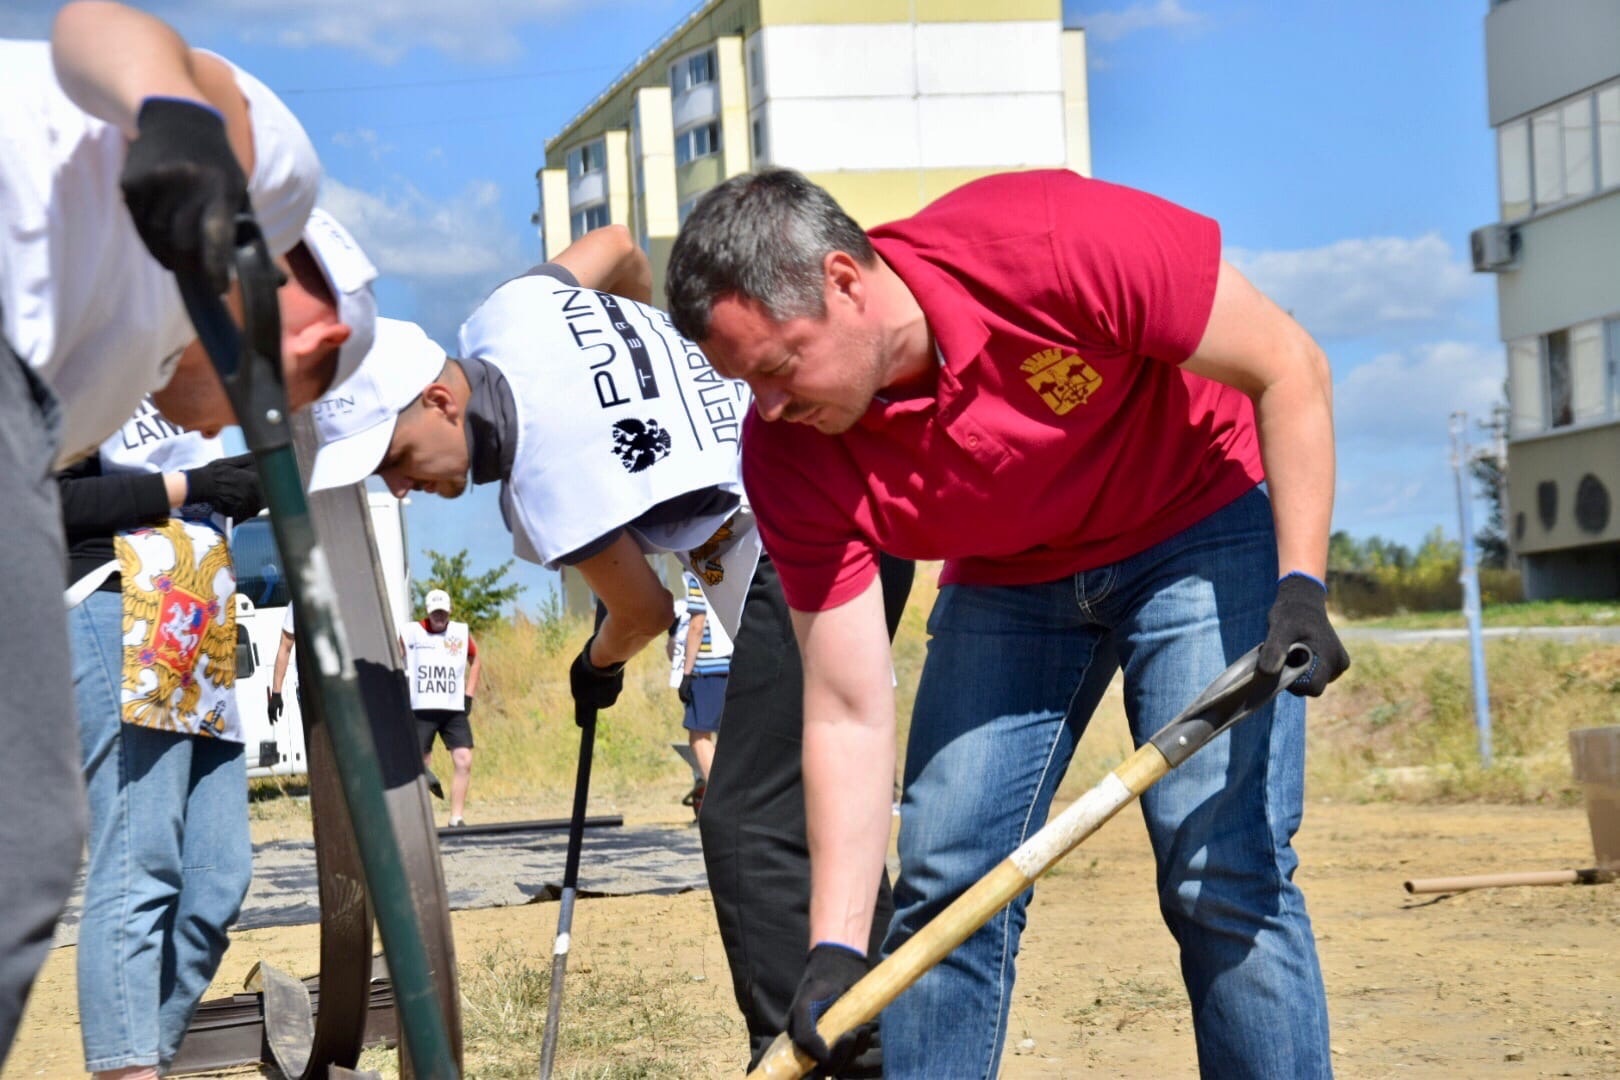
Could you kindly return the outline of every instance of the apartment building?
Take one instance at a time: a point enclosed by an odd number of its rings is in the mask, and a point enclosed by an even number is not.
[[[1091,173],[1084,31],[1064,26],[1059,0],[708,0],[647,50],[546,144],[545,166],[536,172],[541,205],[533,217],[551,254],[587,230],[612,222],[627,225],[653,260],[655,296],[661,296],[668,251],[681,222],[704,192],[727,177],[772,163],[796,168],[830,191],[861,224],[870,225],[907,215],[939,195],[981,175],[1012,169],[1056,166]]]
[[[1485,19],[1489,117],[1498,142],[1499,220],[1474,232],[1471,244],[1475,270],[1496,274],[1501,338],[1508,347],[1508,533],[1523,569],[1528,598],[1620,596],[1620,386],[1620,0],[1494,0]]]

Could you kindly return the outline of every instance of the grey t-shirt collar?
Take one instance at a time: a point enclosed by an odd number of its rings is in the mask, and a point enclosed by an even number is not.
[[[505,377],[496,367],[478,358],[457,358],[468,381],[470,393],[466,409],[465,429],[473,483],[480,484],[509,479],[511,472],[518,434],[515,400]]]

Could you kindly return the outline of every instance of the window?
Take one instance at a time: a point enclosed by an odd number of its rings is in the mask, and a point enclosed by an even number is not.
[[[573,240],[577,240],[589,231],[606,226],[610,223],[608,207],[605,203],[594,205],[573,213],[571,220],[571,235]]]
[[[260,516],[238,524],[233,528],[231,539],[232,559],[236,570],[238,591],[249,598],[256,607],[281,607],[290,603],[290,594],[269,517]]]
[[[769,163],[769,157],[767,135],[764,116],[754,118],[751,124],[751,129],[753,148],[753,158],[756,165]]]
[[[762,80],[760,48],[757,44],[749,49],[748,58],[749,82],[750,87],[756,88],[760,86]]]
[[[572,149],[567,156],[567,171],[570,179],[577,179],[602,169],[605,163],[605,149],[603,140],[597,140]]]
[[[1511,433],[1515,436],[1535,434],[1544,428],[1540,340],[1532,337],[1510,342],[1508,348],[1509,393],[1511,412]]]
[[[1620,315],[1581,323],[1537,337],[1508,342],[1508,388],[1511,410],[1511,433],[1518,437],[1560,428],[1620,419]]]
[[[1529,126],[1527,120],[1519,120],[1504,125],[1498,129],[1499,175],[1501,218],[1504,222],[1517,220],[1527,215],[1531,209],[1529,138]]]
[[[1534,193],[1536,206],[1543,207],[1560,201],[1564,198],[1563,177],[1563,165],[1560,135],[1560,111],[1555,108],[1534,116],[1532,121]]]
[[[1604,343],[1609,393],[1609,407],[1611,416],[1620,417],[1620,317],[1612,317],[1604,321]]]
[[[1603,323],[1598,320],[1577,325],[1570,330],[1570,355],[1571,393],[1573,422],[1578,424],[1604,419],[1609,413],[1608,373],[1604,351]]]
[[[698,86],[715,81],[716,60],[714,50],[708,49],[675,62],[670,67],[669,81],[672,94],[681,95]]]
[[[707,155],[717,153],[720,148],[720,130],[718,122],[712,121],[687,130],[676,136],[675,145],[676,164],[680,165]]]
[[[1620,84],[1613,84],[1557,103],[1526,120],[1521,119],[1502,125],[1498,130],[1499,171],[1502,218],[1506,221],[1524,217],[1532,204],[1534,209],[1549,208],[1567,200],[1582,199],[1599,190],[1620,186]],[[1526,187],[1526,171],[1533,183]]]
[[[1565,105],[1561,108],[1563,159],[1563,190],[1565,198],[1577,198],[1591,194],[1595,188],[1593,155],[1591,98],[1584,96]]]
[[[1547,404],[1546,427],[1551,428],[1569,426],[1573,421],[1572,385],[1569,352],[1569,334],[1566,329],[1547,334],[1542,341],[1546,366],[1546,396]]]
[[[1620,84],[1600,90],[1596,95],[1599,171],[1601,185],[1606,188],[1620,185]]]

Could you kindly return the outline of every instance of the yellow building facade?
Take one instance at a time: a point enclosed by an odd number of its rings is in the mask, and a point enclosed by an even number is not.
[[[663,298],[663,271],[679,225],[702,194],[725,178],[768,165],[794,167],[828,190],[864,227],[906,216],[943,193],[980,176],[1014,169],[1060,167],[1091,174],[1085,31],[1064,27],[1059,0],[708,0],[644,53],[546,144],[545,165],[536,173],[542,207],[536,214],[548,258],[587,230],[613,222],[628,226],[653,262],[655,298]]]

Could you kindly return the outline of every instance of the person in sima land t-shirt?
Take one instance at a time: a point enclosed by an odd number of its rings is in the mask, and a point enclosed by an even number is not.
[[[463,814],[470,783],[474,741],[469,719],[482,668],[478,650],[466,623],[451,620],[451,601],[445,590],[432,589],[425,598],[426,617],[405,627],[400,640],[425,767],[429,765],[434,738],[438,737],[450,754],[454,770],[451,784],[449,827],[456,828],[465,825]]]

